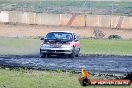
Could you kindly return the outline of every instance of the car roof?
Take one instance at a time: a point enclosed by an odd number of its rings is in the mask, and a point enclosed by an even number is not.
[[[61,32],[68,33],[72,33],[74,32],[66,31],[52,31],[48,33],[55,32]]]

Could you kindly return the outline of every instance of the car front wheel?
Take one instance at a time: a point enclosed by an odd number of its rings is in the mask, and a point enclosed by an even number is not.
[[[46,54],[40,53],[40,56],[41,58],[45,58],[46,56]]]
[[[40,48],[40,56],[41,58],[45,58],[46,56],[46,54],[42,53]]]
[[[75,56],[75,49],[74,46],[72,52],[69,56],[69,58],[74,58]]]

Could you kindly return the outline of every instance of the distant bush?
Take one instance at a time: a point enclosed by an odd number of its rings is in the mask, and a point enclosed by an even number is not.
[[[107,38],[110,39],[121,39],[121,36],[117,35],[111,35]]]

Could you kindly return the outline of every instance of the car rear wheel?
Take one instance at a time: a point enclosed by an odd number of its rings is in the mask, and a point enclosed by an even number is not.
[[[80,53],[80,47],[76,55],[76,57],[79,57]]]
[[[74,46],[72,52],[69,56],[69,58],[74,58],[75,56],[75,49]]]

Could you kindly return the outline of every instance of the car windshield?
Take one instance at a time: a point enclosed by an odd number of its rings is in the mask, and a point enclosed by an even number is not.
[[[65,41],[72,41],[73,40],[72,33],[60,32],[51,32],[47,34],[45,38],[46,39],[58,40]]]

